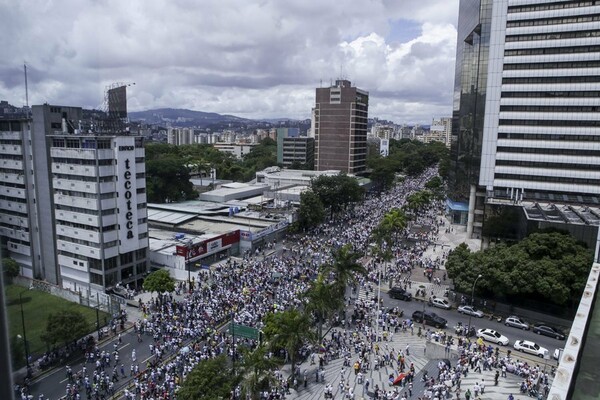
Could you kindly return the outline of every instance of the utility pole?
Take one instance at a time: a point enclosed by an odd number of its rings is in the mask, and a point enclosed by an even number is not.
[[[232,368],[234,375],[235,373],[235,358],[236,354],[235,345],[235,333],[234,314],[232,310],[231,315],[231,322],[230,322],[232,337]]]
[[[27,288],[29,289],[24,290],[19,293],[20,307],[21,316],[22,320],[22,325],[24,345],[26,361],[27,373],[27,377],[31,376],[30,375],[29,351],[28,343],[26,333],[26,329],[24,316],[23,301],[22,294],[26,292],[27,291],[31,290],[31,288]]]
[[[99,305],[100,307],[99,300],[99,294],[97,291],[97,301],[96,312],[97,326],[97,330],[98,340],[100,340],[100,332],[99,313]]]

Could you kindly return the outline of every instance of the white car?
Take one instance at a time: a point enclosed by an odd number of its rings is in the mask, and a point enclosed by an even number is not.
[[[514,344],[514,349],[523,352],[535,355],[542,358],[546,357],[548,354],[548,349],[544,348],[533,342],[524,340],[517,340]]]
[[[445,299],[436,297],[433,297],[429,299],[429,305],[448,310],[452,308],[449,302]]]
[[[529,330],[529,324],[525,322],[520,318],[516,316],[510,316],[505,319],[504,325],[509,326],[525,330]]]
[[[466,305],[464,305],[458,307],[458,312],[463,314],[470,315],[475,317],[482,318],[484,315],[482,311],[478,310],[474,307]]]
[[[502,335],[498,332],[494,330],[485,328],[487,329],[479,329],[476,335],[478,338],[505,346],[509,344],[509,339],[505,336]]]
[[[560,358],[562,357],[562,352],[563,354],[564,349],[560,348],[556,348],[553,354],[553,358],[558,361],[560,362]]]

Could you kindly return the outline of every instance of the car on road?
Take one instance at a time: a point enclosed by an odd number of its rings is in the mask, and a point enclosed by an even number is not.
[[[389,297],[396,299],[407,301],[411,301],[412,299],[412,294],[400,287],[392,287],[388,292]]]
[[[517,340],[514,344],[514,349],[523,352],[531,354],[543,358],[548,355],[548,349],[540,346],[536,343],[531,341],[521,340]]]
[[[428,311],[415,311],[412,315],[413,320],[418,323],[425,322],[425,324],[434,326],[437,328],[444,328],[447,324],[447,320],[437,315],[436,313]]]
[[[521,319],[520,317],[516,316],[510,316],[505,319],[504,324],[507,326],[513,327],[525,330],[529,330],[529,324]]]
[[[565,333],[556,328],[549,325],[543,324],[538,324],[540,325],[535,325],[532,330],[534,333],[551,337],[555,338],[559,340],[565,340],[566,336]]]
[[[484,328],[486,329],[478,329],[476,336],[483,339],[483,340],[492,342],[501,345],[505,346],[509,344],[509,339],[505,336],[502,335],[498,332],[492,329]]]
[[[556,348],[553,354],[553,358],[558,361],[560,362],[560,359],[564,350],[563,348]]]
[[[478,310],[474,307],[466,305],[464,305],[458,307],[458,312],[464,314],[473,316],[479,318],[483,318],[484,314],[482,311]]]
[[[449,302],[445,299],[437,297],[431,297],[429,300],[428,305],[448,310],[452,308]]]

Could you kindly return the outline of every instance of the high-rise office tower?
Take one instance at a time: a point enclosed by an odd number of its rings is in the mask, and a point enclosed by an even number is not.
[[[452,152],[451,195],[455,199],[469,200],[469,230],[476,235],[480,232],[489,205],[522,205],[529,202],[544,202],[556,204],[600,205],[600,108],[598,101],[600,89],[600,2],[589,1],[525,0],[461,0],[458,29]]]
[[[0,120],[0,165],[2,179],[0,209],[0,238],[8,254],[22,266],[21,275],[42,279],[84,293],[101,292],[119,282],[139,284],[146,271],[148,246],[145,183],[145,158],[142,137],[116,132],[81,133],[82,108],[43,105],[32,107],[32,117],[25,116],[21,119]]]
[[[337,80],[334,86],[316,89],[316,103],[313,113],[314,122],[315,154],[315,170],[321,171],[326,170],[339,170],[352,174],[364,172],[366,168],[368,103],[369,97],[368,92],[351,86],[351,82],[347,80]]]

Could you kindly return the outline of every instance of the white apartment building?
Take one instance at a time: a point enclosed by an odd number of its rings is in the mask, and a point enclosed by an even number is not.
[[[37,278],[81,292],[101,292],[118,282],[139,284],[146,271],[148,246],[144,150],[142,137],[107,134],[81,134],[78,127],[82,114],[81,108],[44,105],[32,107],[33,117],[8,121],[0,119],[0,240],[6,256],[14,258],[22,267],[21,275]]]
[[[196,143],[195,135],[194,134],[194,130],[190,128],[175,128],[169,127],[167,133],[167,138],[168,144],[179,145],[193,144]]]
[[[11,257],[21,265],[21,275],[29,277],[42,276],[41,257],[35,257],[34,254],[40,255],[40,251],[35,251],[33,247],[40,247],[39,233],[36,229],[37,225],[37,214],[35,206],[34,172],[32,156],[30,122],[23,114],[23,119],[5,120],[0,120],[0,235],[5,256]],[[54,271],[47,278],[54,282],[58,280]]]
[[[443,117],[438,120],[434,119],[430,127],[430,131],[431,141],[439,141],[444,143],[449,148],[451,144],[452,124],[452,117]]]
[[[51,170],[55,216],[57,259],[63,287],[83,291],[87,290],[100,291],[117,283],[133,283],[146,272],[148,240],[144,151],[142,137],[99,135],[61,135],[49,135]]]

